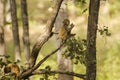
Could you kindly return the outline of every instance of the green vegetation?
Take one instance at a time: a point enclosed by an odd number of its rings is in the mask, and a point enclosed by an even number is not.
[[[110,30],[110,36],[102,36],[99,34],[104,34],[104,30],[103,32],[99,30],[98,29],[97,44],[97,80],[119,80],[120,78],[119,73],[120,75],[120,57],[119,59],[120,53],[120,37],[119,33],[120,27],[120,19],[119,12],[120,14],[120,9],[119,4],[120,6],[120,0],[107,0],[105,1],[103,0],[103,4],[101,4],[100,14],[99,19],[99,24],[102,29],[105,30],[103,26],[107,26],[109,31],[105,31],[109,33]],[[41,27],[45,26],[47,20],[51,14],[50,13],[52,6],[51,7],[52,1],[50,0],[28,0],[28,10],[30,30],[31,47],[31,49],[39,36],[41,31]],[[73,29],[73,33],[76,33],[76,36],[78,36],[82,39],[86,38],[87,19],[88,16],[86,11],[85,14],[82,14],[82,10],[83,12],[86,8],[87,9],[88,4],[88,0],[86,4],[82,6],[75,6],[73,4],[68,4],[69,11],[68,11],[70,16],[69,17],[72,23],[73,22],[75,24],[75,28]],[[41,60],[42,58],[53,50],[55,49],[55,44],[56,46],[55,39],[56,38],[52,39],[48,42],[45,45],[39,55],[39,59],[37,60]],[[56,55],[53,55],[43,64],[41,68],[45,68],[47,65],[51,66],[51,69],[57,69],[56,60]],[[81,64],[76,64],[78,65],[74,65],[74,71],[76,71],[78,73],[85,73],[85,66]],[[7,53],[9,53],[9,55],[13,57],[12,52],[13,54],[13,44],[11,44],[11,38],[8,40],[7,41]],[[34,80],[39,80],[38,75],[36,78],[36,75]],[[55,77],[50,77],[53,79],[51,80],[55,80]],[[75,78],[75,80],[79,80],[81,79]],[[22,31],[20,31],[20,34],[22,34]],[[75,0],[78,1],[80,0]],[[35,6],[30,6],[33,5]],[[20,16],[19,13],[18,15]],[[5,34],[8,35],[10,34]],[[73,9],[73,5],[74,7]],[[106,32],[105,34],[107,34]],[[7,39],[9,38],[5,38]],[[74,11],[76,12],[73,12]],[[22,37],[21,38],[22,40]]]

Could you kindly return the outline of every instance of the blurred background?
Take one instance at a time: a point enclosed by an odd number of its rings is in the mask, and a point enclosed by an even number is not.
[[[119,16],[120,10],[120,0],[101,0],[99,15],[99,21],[98,28],[100,29],[104,27],[104,26],[108,27],[108,29],[111,34],[111,36],[101,35],[98,31],[97,40],[97,80],[120,80],[120,38],[119,36],[120,32],[119,33],[120,27],[120,14]],[[51,0],[27,0],[28,9],[29,23],[30,40],[31,48],[31,50],[33,46],[37,40],[42,31],[42,29],[45,25],[46,26],[47,21],[52,14],[51,14],[53,10],[53,1]],[[86,39],[87,29],[87,23],[88,14],[89,0],[86,0],[86,3],[84,4],[78,2],[81,0],[75,0],[75,2],[72,1],[74,0],[68,0],[68,13],[70,21],[75,25],[75,26],[72,31],[72,33],[75,33],[77,38],[78,36],[83,39]],[[5,39],[7,46],[7,53],[12,57],[9,59],[13,60],[13,56],[12,54],[14,50],[13,51],[13,46],[12,31],[11,26],[6,26],[5,33]],[[56,45],[55,41],[55,37],[53,36],[43,47],[41,52],[40,52],[38,60],[41,60],[42,58],[53,50],[55,49]],[[56,55],[52,55],[42,66],[43,68],[47,65],[53,66],[52,67],[52,69],[57,69]],[[17,0],[17,10],[18,14],[19,26],[20,39],[22,40],[22,27],[21,18],[20,0]],[[85,66],[81,64],[77,64],[79,65],[74,65],[74,71],[78,73],[85,73]],[[36,75],[35,80],[39,80],[39,79]],[[81,79],[75,78],[75,80],[79,80]],[[21,46],[23,46],[22,43]],[[24,56],[24,54],[21,55]]]

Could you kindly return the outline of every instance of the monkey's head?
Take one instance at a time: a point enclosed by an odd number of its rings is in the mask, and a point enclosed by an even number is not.
[[[4,73],[6,74],[7,73],[13,73],[11,74],[15,77],[18,77],[20,73],[20,69],[18,65],[10,63],[11,64],[7,64],[4,69]]]
[[[70,23],[69,19],[64,19],[63,24],[65,25],[63,26],[68,26]]]
[[[4,73],[8,73],[11,72],[11,68],[7,66],[5,66],[4,71]]]

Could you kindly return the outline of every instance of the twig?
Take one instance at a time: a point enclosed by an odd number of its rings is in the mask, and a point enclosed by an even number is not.
[[[80,74],[72,72],[67,72],[55,71],[35,71],[31,73],[33,74],[31,75],[35,75],[46,74],[64,74],[68,75],[75,76],[79,78],[85,79],[86,77],[86,75],[84,74]]]

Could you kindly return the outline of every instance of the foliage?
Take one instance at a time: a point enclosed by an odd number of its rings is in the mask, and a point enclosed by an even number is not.
[[[0,80],[10,80],[12,78],[8,75],[4,75],[4,66],[5,66],[9,63],[11,63],[11,61],[7,60],[5,63],[2,58],[1,60],[0,58]],[[9,58],[9,56],[4,56],[7,58]]]
[[[49,76],[50,78],[50,76],[54,76],[55,79],[55,74],[50,72],[51,71],[51,67],[48,65],[44,68],[46,69],[41,69],[39,70],[43,72],[41,73],[45,73],[41,75],[43,76],[39,79],[42,80],[50,80]]]
[[[114,25],[112,31],[112,37],[108,37],[111,38],[108,40],[111,40],[106,42],[110,44],[104,44],[102,40],[101,42],[101,39],[98,40],[99,44],[101,44],[106,45],[101,47],[102,46],[98,45],[97,50],[98,54],[102,54],[100,55],[96,55],[101,59],[98,62],[98,69],[97,75],[98,73],[97,80],[118,80],[120,79],[119,75],[120,69],[119,64],[120,66],[119,60],[120,62],[119,55],[120,50],[118,45],[120,44],[115,42],[119,41],[119,32],[118,32],[120,28],[119,28],[119,20],[118,20],[119,16],[118,17],[120,9],[119,4],[120,6],[120,0],[106,0],[109,2],[105,2],[109,4],[109,14],[106,15],[110,17],[110,19],[104,24],[109,24],[111,26],[112,23]],[[40,25],[35,25],[34,26],[33,21],[38,23],[42,22],[41,21],[46,23],[46,20],[48,16],[45,15],[48,14],[49,14],[47,9],[49,8],[50,4],[50,3],[48,4],[49,1],[47,0],[29,0],[28,3],[29,18],[31,22],[30,23],[30,28],[33,27],[33,29],[30,29],[33,31],[31,37],[32,35],[31,44],[32,44],[36,41],[33,37],[40,34],[36,31],[36,27],[38,31],[39,29],[35,26],[39,26]],[[11,62],[11,58],[13,60],[12,56],[13,58],[13,45],[10,40],[6,40],[7,44],[6,42],[7,50],[8,50],[7,53],[10,53],[11,57],[10,57],[9,61]],[[82,9],[82,12],[83,10],[88,8],[85,7],[87,4],[89,0],[85,0],[87,3],[83,4],[75,2],[75,6],[78,7],[73,9],[77,9],[79,8],[76,13],[79,15],[81,14],[80,10]],[[106,28],[107,30],[107,26],[99,28],[99,34],[102,34],[102,36],[106,36],[107,33],[109,33],[109,27],[107,31]],[[54,56],[54,58],[52,57],[45,63],[40,67],[42,67],[49,64],[50,65],[56,65],[56,61],[55,63],[56,58]],[[51,49],[51,46],[52,42],[49,43],[51,44],[47,44],[47,47],[49,47],[41,50],[43,50],[41,54],[39,55],[43,58],[46,54],[43,53],[50,52],[48,49],[52,50]],[[82,30],[86,27],[79,23],[80,27],[76,29],[79,30],[84,31]],[[82,70],[80,69],[81,65],[74,65],[77,66],[74,70],[79,71],[82,71],[83,69]],[[1,68],[0,69],[0,79],[3,73],[3,72]],[[6,78],[8,78],[11,78],[9,77],[4,78],[3,76],[4,80],[10,80]],[[105,22],[106,20],[105,16],[103,21],[102,19],[102,22]],[[8,37],[6,38],[11,38],[10,35],[6,34]],[[55,69],[58,67],[56,66],[51,66]],[[82,0],[73,0],[76,1],[84,1]],[[102,59],[102,56],[106,57],[104,58],[106,59]],[[20,15],[19,14],[21,13],[18,13],[18,19]],[[107,50],[105,49],[109,47],[109,49]],[[0,63],[2,66],[3,62],[2,64],[0,60]],[[46,5],[42,7],[41,6],[41,5]],[[80,17],[82,16],[77,16],[77,18]],[[82,24],[85,24],[83,21]],[[74,79],[77,80],[81,80],[79,79]],[[99,49],[100,51],[99,53],[98,51]],[[74,62],[76,62],[75,60],[74,58]],[[36,79],[34,80],[38,80],[40,79]],[[115,25],[117,23],[116,27]],[[112,46],[112,47],[110,46],[111,44]],[[41,57],[38,58],[41,59]],[[30,6],[33,5],[35,6]],[[20,8],[19,5],[18,7]],[[102,17],[104,16],[99,16]],[[76,20],[79,21],[81,20]],[[115,23],[115,19],[117,22],[116,21]],[[98,37],[100,38],[99,35]],[[118,40],[115,39],[117,38]],[[112,19],[111,17],[112,15]],[[75,21],[74,19],[73,21]],[[86,19],[85,21],[87,21]],[[104,29],[105,27],[106,29]],[[117,27],[117,31],[116,29]],[[33,34],[34,32],[34,36]],[[82,34],[81,36],[83,36]],[[79,70],[78,69],[79,67]]]
[[[100,34],[100,35],[107,36],[111,36],[111,32],[110,34],[109,30],[107,26],[103,26],[102,28],[98,29],[98,30]]]
[[[75,39],[77,38],[74,37],[70,38],[67,42],[65,46],[66,46],[65,52],[63,53],[63,57],[64,55],[67,59],[68,57],[73,60],[74,60],[74,63],[77,64],[80,62],[81,64],[85,64],[85,60],[86,50],[86,40],[84,39],[79,39],[81,38]]]
[[[8,56],[5,56],[6,60],[7,61],[3,61],[3,59],[0,59],[0,80],[14,80],[13,74],[14,76],[14,74],[10,72],[11,73],[5,73],[4,70],[5,66],[8,64],[12,63],[9,59],[10,58],[9,54]],[[16,62],[14,62],[14,64],[16,64],[20,62],[18,61]]]

